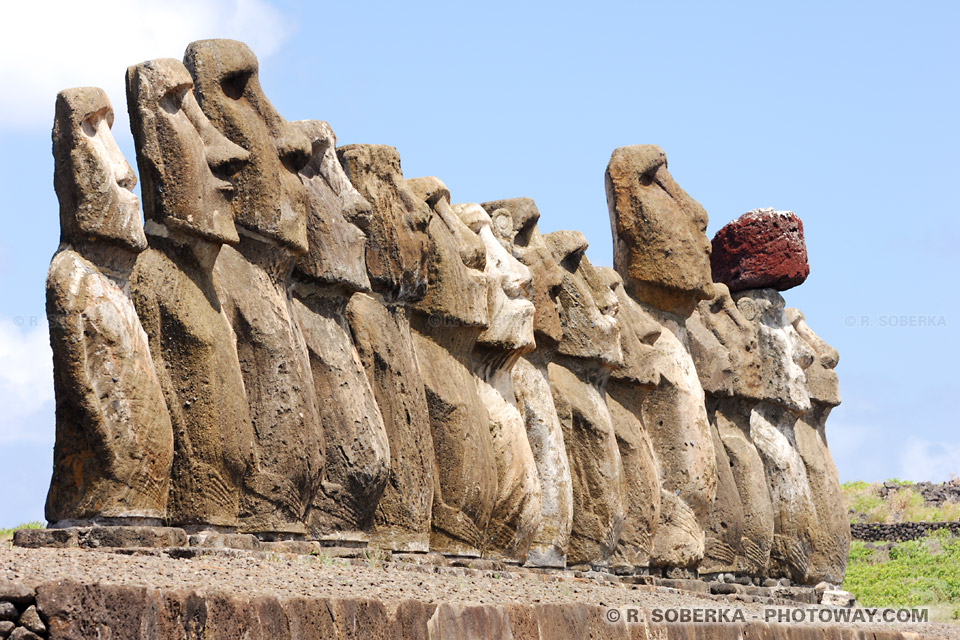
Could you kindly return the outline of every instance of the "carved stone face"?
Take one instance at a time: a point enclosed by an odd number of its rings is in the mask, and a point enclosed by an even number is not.
[[[564,270],[565,274],[559,298],[563,337],[557,349],[561,354],[598,362],[608,366],[619,366],[623,358],[620,340],[620,333],[616,318],[619,304],[614,293],[585,257],[587,243],[582,233],[574,231],[559,231],[545,235],[544,240],[551,248],[555,261]]]
[[[238,193],[233,205],[237,224],[271,239],[297,254],[306,252],[308,247],[306,225],[307,213],[306,192],[298,174],[310,159],[312,146],[306,136],[282,118],[265,96],[259,83],[257,58],[244,43],[230,40],[206,40],[190,43],[183,61],[196,82],[195,92],[202,109],[215,127],[229,139],[250,153],[250,162],[237,173],[236,181]]]
[[[459,326],[486,328],[490,319],[488,305],[488,277],[483,270],[486,263],[485,250],[481,241],[461,220],[449,203],[450,193],[442,181],[434,177],[423,177],[404,180],[407,189],[431,208],[432,214],[427,228],[430,244],[427,254],[428,280],[426,292],[422,300],[416,302],[413,308],[423,314],[429,315],[432,323],[440,319],[452,321],[443,325],[454,330]]]
[[[425,295],[427,281],[429,240],[427,230],[432,214],[428,205],[404,184],[399,155],[394,147],[357,144],[338,148],[337,153],[343,167],[352,184],[373,209],[367,233],[366,264],[373,290],[389,300],[417,301]]]
[[[706,236],[707,215],[703,208],[676,184],[668,171],[664,151],[653,145],[638,145],[618,148],[613,153],[606,172],[606,191],[614,242],[614,266],[624,279],[625,288],[634,297],[662,310],[687,315],[697,301],[709,297],[712,279],[709,259],[711,246]]]
[[[327,122],[313,120],[293,122],[312,143],[312,153],[309,163],[299,172],[306,190],[308,206],[307,229],[309,251],[298,259],[296,269],[300,275],[320,283],[341,286],[348,291],[370,291],[370,284],[365,264],[366,236],[365,229],[369,228],[373,208],[356,190],[347,177],[336,155],[336,136]]]
[[[761,399],[784,406],[794,411],[806,412],[810,407],[810,398],[804,371],[814,362],[814,353],[802,339],[785,314],[783,298],[772,288],[739,292],[733,295],[738,309],[745,318],[755,323],[761,364],[763,387],[760,393]]]
[[[717,396],[732,396],[754,399],[760,399],[764,384],[761,375],[761,358],[757,336],[757,328],[752,318],[748,319],[735,304],[726,285],[714,282],[712,299],[701,301],[686,322],[692,356],[704,391]]]
[[[508,242],[507,246],[531,271],[533,290],[532,300],[535,307],[534,329],[538,348],[558,344],[563,336],[558,299],[564,278],[564,272],[558,265],[537,226],[540,214],[534,201],[529,198],[516,198],[488,202],[481,205],[494,221],[494,227]],[[511,225],[504,224],[503,214],[510,215]]]
[[[209,122],[194,98],[192,79],[182,63],[173,59],[159,59],[128,67],[126,79],[131,126],[136,144],[146,219],[213,242],[232,244],[238,241],[231,202],[236,190],[227,178],[245,164],[249,154],[222,136]]]
[[[66,243],[81,242],[89,238],[102,239],[138,252],[146,249],[146,240],[139,218],[139,203],[132,190],[137,181],[132,169],[122,155],[111,133],[114,113],[106,94],[101,89],[88,87],[61,91],[57,97],[53,139],[53,149],[55,160],[55,187],[60,203],[61,241]]]
[[[494,232],[493,221],[479,204],[464,203],[452,206],[467,227],[480,238],[485,249],[486,264],[485,271],[488,281],[489,327],[480,335],[478,343],[500,350],[514,352],[527,352],[534,348],[534,306],[530,299],[532,292],[532,286],[530,270],[506,250]]]
[[[786,315],[799,336],[814,354],[813,362],[805,371],[809,393],[811,400],[831,407],[835,407],[840,404],[839,388],[837,375],[834,370],[838,363],[839,357],[837,350],[828,344],[821,338],[808,326],[802,313],[796,309],[786,309]]]

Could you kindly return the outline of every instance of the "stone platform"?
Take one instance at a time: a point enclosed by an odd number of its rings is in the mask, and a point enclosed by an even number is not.
[[[245,638],[315,639],[344,638],[866,638],[960,637],[953,626],[924,623],[909,625],[788,625],[765,622],[766,610],[816,612],[823,593],[812,588],[747,586],[735,583],[673,580],[646,575],[619,576],[601,571],[527,569],[484,559],[449,558],[436,553],[392,554],[377,549],[335,546],[305,541],[262,542],[223,534],[199,536],[162,528],[108,533],[90,530],[76,532],[76,546],[0,548],[0,613],[8,611],[0,635],[20,640],[38,638]],[[726,624],[688,624],[657,621],[664,611],[739,611],[742,621]],[[105,545],[104,541],[144,542],[153,540],[187,544],[143,546]],[[16,535],[18,544],[34,543],[54,530]],[[614,608],[623,619],[610,623]],[[248,540],[250,549],[230,543]],[[637,622],[625,621],[631,611]]]

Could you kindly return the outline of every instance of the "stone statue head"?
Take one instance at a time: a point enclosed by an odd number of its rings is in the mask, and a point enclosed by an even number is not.
[[[553,346],[559,343],[563,336],[558,299],[564,278],[564,271],[559,267],[537,226],[540,214],[534,201],[529,198],[515,198],[488,202],[481,204],[494,221],[494,228],[506,242],[506,246],[531,271],[533,292],[532,298],[535,308],[534,331],[538,349]]]
[[[534,349],[534,306],[530,299],[532,294],[532,280],[530,270],[506,250],[495,233],[493,220],[478,203],[461,203],[452,207],[466,226],[480,238],[485,249],[485,271],[488,281],[489,326],[479,337],[478,344],[500,351],[525,353]]]
[[[350,181],[360,194],[372,207],[371,221],[367,230],[366,265],[373,290],[389,300],[417,301],[425,295],[427,282],[429,238],[427,232],[432,213],[426,202],[407,187],[403,178],[399,154],[395,148],[382,145],[355,144],[337,148],[337,154]]]
[[[686,323],[692,357],[705,392],[716,396],[730,396],[751,399],[760,399],[764,385],[760,350],[758,344],[758,330],[753,318],[746,318],[734,302],[727,285],[714,282],[712,298],[700,302]]]
[[[841,402],[837,375],[834,370],[839,360],[839,354],[837,350],[828,344],[821,338],[808,326],[802,313],[798,309],[789,308],[785,310],[787,317],[801,339],[810,349],[814,353],[813,362],[805,371],[808,391],[813,402],[832,407],[838,406]]]
[[[660,381],[659,369],[657,365],[658,351],[654,346],[663,329],[656,319],[647,312],[626,293],[621,276],[614,269],[607,267],[596,267],[595,269],[605,284],[612,290],[618,302],[616,319],[620,334],[620,339],[623,358],[622,364],[614,369],[611,377],[637,385],[655,387]]]
[[[349,292],[371,290],[365,260],[366,231],[371,224],[372,206],[357,192],[347,177],[336,154],[336,136],[327,122],[313,120],[292,122],[312,143],[312,153],[309,161],[300,171],[307,198],[307,231],[309,251],[298,259],[295,269],[299,275],[317,283],[338,286]]]
[[[111,133],[114,112],[105,92],[100,88],[87,87],[63,90],[58,94],[52,138],[55,163],[54,186],[60,203],[61,243],[84,243],[92,240],[103,241],[138,252],[146,249],[146,240],[139,218],[139,203],[132,191],[137,181],[132,169],[121,153]]]
[[[250,153],[250,160],[238,173],[235,180],[238,192],[234,202],[234,211],[237,224],[277,243],[296,254],[305,253],[308,248],[306,225],[307,215],[306,191],[298,173],[310,160],[312,144],[299,128],[284,120],[265,96],[259,82],[257,58],[245,44],[231,40],[204,40],[191,43],[186,50],[184,62],[195,82],[195,93],[201,107],[214,126],[230,140]]]
[[[616,317],[619,304],[613,291],[596,272],[585,255],[588,244],[583,234],[577,231],[557,231],[545,235],[544,239],[551,249],[555,261],[564,270],[564,278],[559,297],[560,313],[563,335],[558,347],[560,354],[595,362],[609,368],[619,366],[623,359],[619,329]]]
[[[663,150],[653,145],[639,145],[617,148],[612,154],[605,176],[607,198],[614,243],[614,267],[623,278],[626,289],[634,298],[663,310],[686,316],[699,300],[710,297],[711,274],[710,257],[711,246],[706,236],[707,215],[704,209],[677,185],[667,170],[667,161]]]
[[[757,326],[757,339],[761,368],[762,387],[759,395],[762,400],[781,405],[795,412],[804,412],[810,409],[810,400],[805,372],[814,362],[814,353],[802,339],[785,314],[783,297],[773,289],[757,289],[734,293],[733,298],[740,313]]]
[[[408,190],[431,208],[432,213],[427,229],[430,245],[427,255],[428,280],[425,296],[415,303],[413,309],[430,317],[430,321],[435,324],[441,323],[448,328],[463,327],[487,328],[490,317],[488,306],[488,279],[484,271],[486,260],[485,249],[480,239],[461,220],[450,205],[450,192],[441,180],[432,176],[408,179],[404,183]]]
[[[211,125],[194,98],[192,78],[179,60],[157,59],[129,67],[126,76],[127,96],[131,127],[137,150],[137,160],[141,177],[145,219],[218,244],[232,244],[238,241],[231,202],[236,190],[228,178],[245,165],[249,154],[223,136]]]

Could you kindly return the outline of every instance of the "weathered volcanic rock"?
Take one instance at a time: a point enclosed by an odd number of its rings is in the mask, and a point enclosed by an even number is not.
[[[52,260],[47,279],[47,314],[54,360],[54,387],[57,405],[53,476],[47,499],[46,516],[51,523],[113,519],[145,519],[157,521],[166,516],[173,451],[173,431],[145,333],[138,318],[127,285],[136,256],[146,248],[146,239],[139,223],[139,203],[131,191],[137,180],[109,132],[115,115],[104,91],[94,88],[64,90],[58,94],[53,139],[56,190],[60,203],[61,247]]]
[[[434,446],[424,382],[416,354],[408,309],[404,305],[421,300],[426,292],[429,257],[432,253],[428,231],[432,215],[430,208],[404,181],[398,153],[392,147],[369,145],[351,145],[337,149],[338,157],[353,186],[372,207],[371,220],[365,231],[367,235],[365,258],[373,295],[355,293],[346,310],[356,345],[384,420],[391,454],[390,478],[377,508],[373,536],[382,544],[395,550],[427,550],[431,526],[431,512],[436,483]]]
[[[427,229],[430,219],[429,207],[409,189],[405,188],[399,156],[395,148],[381,145],[348,145],[337,149],[338,156],[351,182],[361,195],[373,208],[373,214],[367,230],[366,265],[373,290],[387,301],[414,301],[424,297],[427,281],[427,263],[429,259]]]
[[[623,278],[626,290],[635,299],[666,311],[687,315],[697,301],[709,296],[710,278],[710,244],[706,237],[707,215],[703,208],[677,185],[668,171],[666,157],[662,149],[653,145],[638,145],[618,148],[613,153],[606,170],[606,191],[614,244],[614,267]]]
[[[127,69],[128,105],[140,172],[149,248],[139,258],[130,279],[131,296],[146,332],[174,429],[174,454],[168,515],[170,523],[237,527],[240,492],[245,478],[256,462],[249,411],[233,333],[219,302],[213,266],[223,244],[239,241],[223,179],[247,160],[249,154],[217,132],[201,111],[191,90],[191,76],[178,60],[154,60]],[[177,100],[169,100],[172,90]]]
[[[294,313],[308,349],[312,376],[325,438],[326,498],[322,504],[321,529],[342,532],[361,532],[371,529],[376,508],[389,476],[390,450],[384,421],[354,342],[346,315],[346,307],[353,292],[370,290],[364,259],[366,237],[361,228],[370,223],[371,207],[355,190],[343,171],[335,152],[335,137],[327,122],[302,121],[295,123],[311,140],[314,154],[300,173],[307,191],[308,210],[307,231],[309,251],[298,259],[293,274]]]
[[[590,563],[605,564],[616,549],[624,523],[625,478],[610,412],[605,400],[605,384],[611,370],[622,361],[619,332],[615,318],[616,304],[613,292],[604,284],[584,255],[587,246],[584,236],[578,232],[561,231],[545,235],[555,260],[566,271],[559,297],[563,334],[553,361],[547,367],[554,402],[561,425],[571,472],[573,495],[573,521],[567,557],[570,564]],[[595,296],[604,296],[598,301]]]
[[[400,551],[428,551],[431,525],[431,506],[433,502],[435,478],[435,459],[429,412],[421,372],[416,356],[408,316],[403,306],[388,307],[367,294],[355,293],[347,306],[346,314],[359,355],[382,416],[390,449],[390,469],[388,481],[376,509],[371,539],[384,547]]]
[[[288,279],[298,256],[307,252],[307,195],[298,172],[310,159],[312,144],[300,128],[285,121],[266,98],[259,83],[257,59],[245,44],[229,40],[207,40],[190,43],[183,60],[194,78],[196,96],[205,114],[223,135],[249,152],[249,161],[236,175],[237,194],[232,203],[240,238],[236,246],[223,248],[215,266],[221,282],[220,300],[235,332],[259,460],[242,503],[241,519],[245,530],[260,533],[324,534],[330,525],[325,516],[324,463],[326,447],[306,344],[295,319]]]
[[[822,580],[835,584],[841,583],[845,572],[851,536],[849,522],[841,492],[837,471],[827,444],[825,423],[833,407],[838,405],[840,401],[836,374],[833,370],[839,359],[837,351],[816,335],[806,323],[802,313],[795,309],[786,309],[787,316],[803,341],[814,352],[814,361],[805,371],[812,406],[794,426],[797,449],[804,462],[819,524],[818,533],[809,562],[809,583]]]
[[[742,291],[734,295],[738,309],[755,323],[762,366],[762,380],[761,401],[752,409],[749,419],[749,434],[763,462],[765,475],[773,509],[775,529],[769,570],[773,577],[787,577],[802,585],[809,581],[810,558],[819,530],[818,519],[804,463],[798,451],[795,428],[798,418],[811,409],[804,370],[813,363],[814,355],[787,319],[782,296],[772,289]]]
[[[793,212],[763,208],[750,211],[720,229],[712,241],[711,267],[714,280],[726,284],[734,292],[750,289],[772,288],[782,291],[802,284],[809,274],[802,222]]]
[[[346,292],[371,290],[365,262],[366,240],[365,229],[369,228],[373,214],[371,205],[357,192],[346,175],[336,154],[336,136],[328,123],[314,120],[292,122],[310,141],[312,145],[310,160],[299,172],[307,195],[307,227],[308,251],[297,260],[295,274],[307,280],[321,284],[342,287]]]
[[[480,239],[485,249],[485,273],[489,287],[489,326],[479,336],[473,352],[473,368],[479,379],[478,392],[490,418],[489,426],[497,468],[497,495],[487,538],[488,555],[505,557],[525,561],[540,523],[541,513],[541,492],[536,464],[526,430],[524,419],[519,409],[511,371],[520,357],[534,348],[534,307],[529,298],[532,289],[530,270],[511,254],[512,244],[508,230],[512,228],[512,218],[504,211],[494,221],[478,204],[461,204],[454,207],[462,220]]]
[[[625,500],[625,522],[616,553],[610,562],[615,566],[642,568],[649,567],[654,537],[660,516],[661,498],[659,467],[650,437],[642,420],[642,408],[645,397],[661,381],[651,359],[657,356],[653,346],[660,334],[662,328],[630,298],[623,287],[622,280],[616,272],[607,268],[599,268],[599,272],[608,280],[618,300],[617,322],[620,329],[624,364],[614,369],[606,388],[606,399],[611,415],[623,466],[626,487]]]
[[[563,334],[557,299],[565,274],[553,258],[551,251],[537,227],[539,212],[533,200],[525,197],[485,203],[481,205],[496,222],[494,229],[506,245],[530,270],[532,278],[532,298],[536,307],[534,318],[535,351],[519,359],[512,371],[512,380],[518,407],[523,417],[527,438],[535,460],[540,488],[540,525],[535,533],[527,559],[527,566],[563,567],[566,563],[566,553],[573,518],[571,474],[560,422],[551,392],[547,366]]]

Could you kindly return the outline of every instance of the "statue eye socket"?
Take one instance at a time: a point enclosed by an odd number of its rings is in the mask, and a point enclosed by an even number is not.
[[[190,84],[182,84],[174,87],[166,92],[160,101],[160,105],[163,110],[171,114],[174,114],[181,110],[183,101],[187,93],[191,88]]]
[[[107,108],[104,108],[85,117],[81,123],[81,128],[85,135],[89,137],[95,137],[102,121],[106,118],[108,126],[112,126],[113,120],[113,112]]]
[[[226,75],[221,81],[221,88],[226,96],[234,100],[239,100],[243,95],[246,90],[247,84],[252,75],[252,71],[242,70]]]

